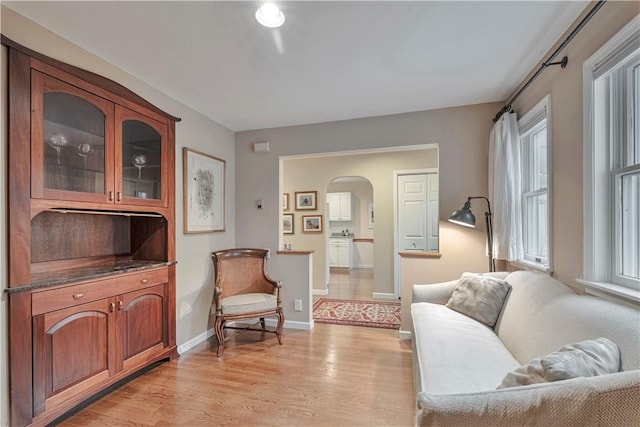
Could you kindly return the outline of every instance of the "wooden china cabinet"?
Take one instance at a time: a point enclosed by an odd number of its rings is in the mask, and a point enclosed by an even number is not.
[[[12,426],[48,424],[97,393],[160,360],[176,357],[175,320],[175,252],[174,135],[176,119],[113,81],[47,57],[2,37],[2,42],[9,50],[9,134],[8,138],[9,200],[9,306],[11,418]]]

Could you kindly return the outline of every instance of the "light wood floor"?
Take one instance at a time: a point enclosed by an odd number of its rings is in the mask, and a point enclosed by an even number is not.
[[[414,406],[410,341],[399,340],[397,331],[350,326],[316,324],[314,331],[284,330],[282,346],[278,345],[275,335],[246,332],[229,339],[223,358],[215,357],[215,338],[201,344],[178,359],[161,365],[130,382],[60,424],[64,426],[198,426],[206,425],[251,426],[413,426]]]
[[[373,269],[354,269],[350,271],[337,269],[332,269],[330,274],[329,287],[329,292],[326,298],[339,299],[364,300],[369,301],[373,300]],[[317,295],[314,299],[318,299]]]

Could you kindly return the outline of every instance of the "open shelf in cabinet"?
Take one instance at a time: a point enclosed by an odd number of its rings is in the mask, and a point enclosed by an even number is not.
[[[155,213],[135,212],[116,212],[66,209],[50,209],[35,216],[31,222],[31,286],[36,288],[56,285],[158,267],[175,263],[167,258],[168,228],[166,219],[161,215]]]

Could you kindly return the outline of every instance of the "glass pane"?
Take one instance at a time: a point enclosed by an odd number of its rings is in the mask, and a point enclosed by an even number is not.
[[[531,173],[532,185],[531,190],[535,190],[547,188],[547,130],[546,126],[532,135],[531,142],[532,145],[531,152],[533,156],[532,163],[532,169]]]
[[[640,280],[640,172],[636,172],[621,176],[621,183],[622,201],[621,199],[622,228],[621,232],[622,236],[622,254],[621,258],[622,268],[622,275]]]
[[[123,165],[122,163],[123,185],[122,189],[124,197],[135,197],[143,199],[161,199],[161,155],[162,143],[161,136],[154,128],[143,122],[135,120],[128,120],[123,123],[122,134]]]
[[[525,246],[526,256],[533,258],[540,258],[540,260],[548,258],[547,229],[548,220],[547,219],[547,193],[527,196],[525,200],[526,204],[526,223]]]
[[[106,118],[102,111],[86,100],[67,93],[57,92],[44,93],[44,187],[49,189],[104,194],[105,188],[105,122]]]

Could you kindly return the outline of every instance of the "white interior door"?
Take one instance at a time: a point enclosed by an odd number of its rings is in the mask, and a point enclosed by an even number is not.
[[[398,176],[398,227],[399,249],[401,251],[413,250],[420,251],[427,251],[428,247],[428,240],[429,222],[428,224],[427,174],[419,174],[415,175],[402,175]]]
[[[395,283],[394,290],[396,298],[400,296],[400,251],[418,251],[437,252],[439,248],[439,203],[438,196],[439,188],[437,171],[426,170],[424,171],[415,171],[397,172],[395,176],[396,182],[394,198],[396,205],[394,220],[395,231],[394,242],[395,251],[394,262],[394,277]]]

